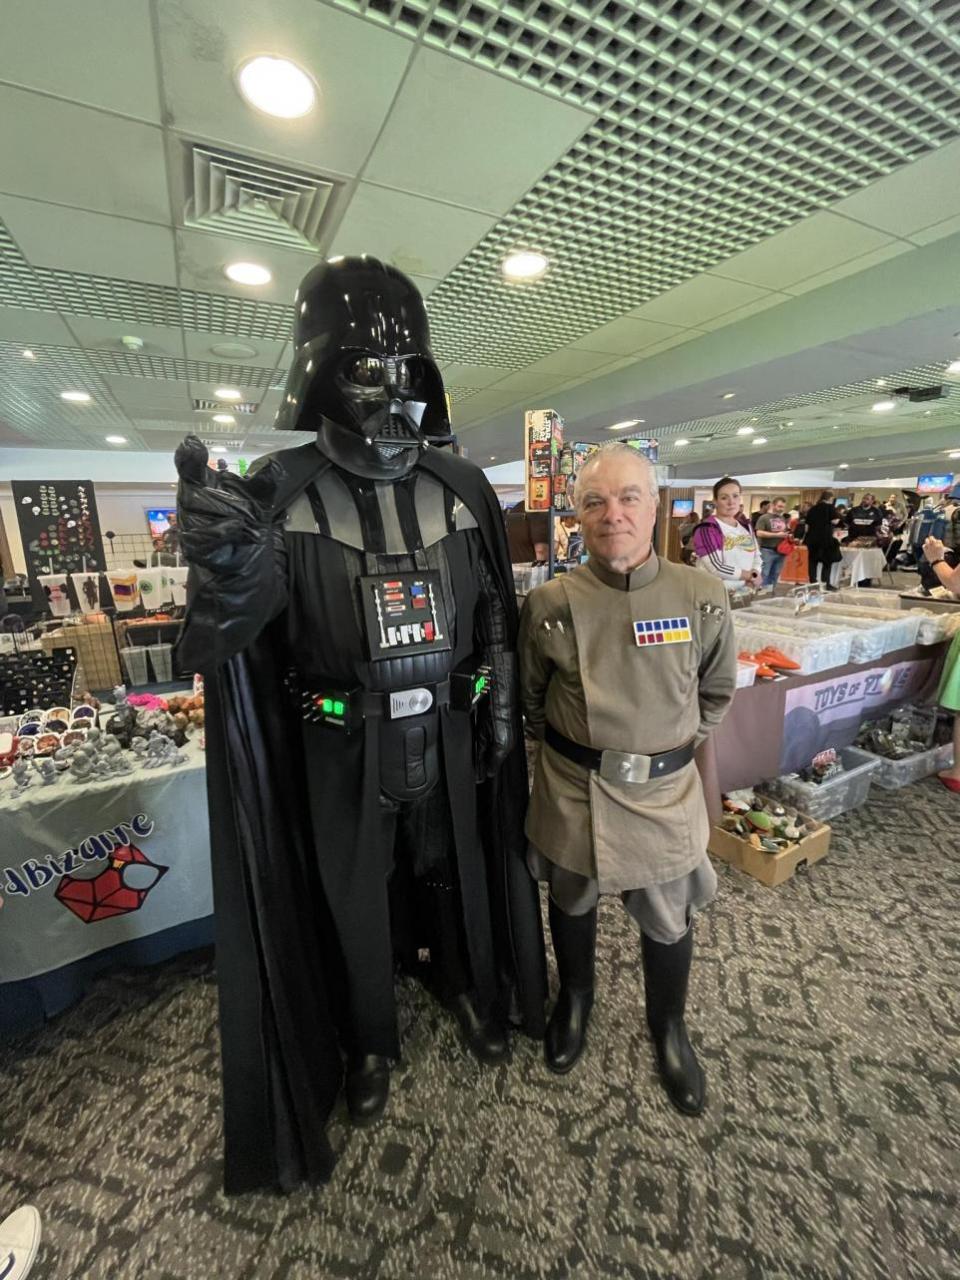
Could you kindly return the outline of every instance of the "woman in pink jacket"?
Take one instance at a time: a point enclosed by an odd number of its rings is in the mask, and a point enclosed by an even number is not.
[[[741,505],[741,484],[735,479],[725,476],[712,487],[717,511],[700,523],[693,535],[693,544],[697,557],[697,567],[718,576],[731,591],[760,586],[761,577],[761,554],[754,531],[747,517],[739,513]]]

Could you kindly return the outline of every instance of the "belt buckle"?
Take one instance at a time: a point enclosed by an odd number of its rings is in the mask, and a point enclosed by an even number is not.
[[[432,708],[435,702],[435,698],[432,691],[424,687],[416,687],[411,689],[392,691],[387,695],[388,713],[390,719],[400,719],[424,714]]]
[[[605,749],[601,754],[600,777],[611,783],[626,783],[633,784],[644,783],[650,780],[651,759],[648,755],[625,753]]]

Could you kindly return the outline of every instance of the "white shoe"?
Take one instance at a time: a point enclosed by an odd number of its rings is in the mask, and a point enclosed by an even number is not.
[[[17,1209],[0,1223],[0,1280],[23,1280],[28,1275],[36,1256],[41,1236],[41,1219],[38,1210],[29,1204]]]

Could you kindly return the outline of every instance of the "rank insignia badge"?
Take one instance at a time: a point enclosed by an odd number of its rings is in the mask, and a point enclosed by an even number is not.
[[[639,621],[634,622],[635,639],[638,646],[685,643],[691,642],[692,636],[688,617],[670,618]]]

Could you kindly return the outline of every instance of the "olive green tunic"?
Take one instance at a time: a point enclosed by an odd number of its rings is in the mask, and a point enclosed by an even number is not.
[[[653,755],[693,742],[699,744],[721,720],[734,694],[736,671],[735,641],[724,584],[702,571],[664,561],[654,554],[631,575],[611,574],[592,561],[535,589],[527,598],[521,617],[519,648],[523,708],[529,725],[540,739],[547,721],[564,736],[594,748]],[[640,889],[684,877],[704,860],[709,826],[699,775],[693,762],[669,776],[639,784],[611,782],[541,745],[526,826],[527,838],[547,859],[569,871],[597,880],[603,894]],[[685,630],[670,624],[689,621],[689,640],[636,644],[634,622],[667,623],[652,630],[683,637]]]

